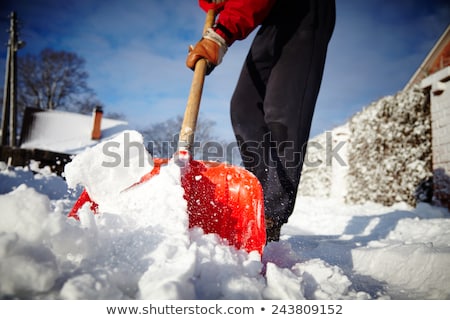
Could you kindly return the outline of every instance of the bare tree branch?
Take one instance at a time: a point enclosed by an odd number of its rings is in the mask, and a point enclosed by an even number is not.
[[[98,100],[92,90],[87,84],[88,74],[84,69],[85,65],[85,60],[76,54],[71,52],[63,51],[58,51],[48,48],[40,52],[38,56],[29,54],[19,59],[19,91],[18,100],[19,108],[23,109],[28,106],[44,109],[61,109],[82,111],[88,104],[84,99],[92,99],[96,102],[91,104],[99,105]]]

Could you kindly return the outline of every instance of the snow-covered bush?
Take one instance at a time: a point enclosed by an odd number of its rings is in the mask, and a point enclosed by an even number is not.
[[[408,91],[402,91],[393,96],[387,96],[373,103],[352,117],[350,121],[349,162],[349,168],[347,201],[358,203],[372,201],[388,205],[398,202],[406,202],[411,205],[415,204],[414,192],[420,183],[432,175],[431,162],[431,123],[429,103],[427,97],[417,86]]]

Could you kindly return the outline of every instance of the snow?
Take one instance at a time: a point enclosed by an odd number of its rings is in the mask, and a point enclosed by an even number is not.
[[[87,147],[93,146],[99,142],[91,139],[91,134],[93,123],[93,116],[55,110],[47,110],[44,112],[37,112],[33,114],[33,122],[31,128],[31,135],[22,143],[21,148],[38,149],[71,154],[76,154],[81,152]],[[127,122],[113,119],[102,118],[101,126],[102,130],[102,137],[100,141],[108,140],[112,137],[125,130],[128,126]]]
[[[104,152],[104,142],[81,153],[67,167],[65,180],[34,164],[25,168],[12,168],[0,163],[0,298],[44,299],[450,299],[450,222],[448,210],[420,203],[415,209],[401,202],[388,207],[370,202],[352,205],[343,203],[340,199],[299,196],[294,213],[282,230],[281,241],[267,245],[262,257],[256,252],[249,253],[231,246],[214,234],[204,234],[200,228],[189,229],[179,167],[172,163],[162,168],[161,173],[146,183],[123,191],[152,167],[151,157],[141,151],[142,137],[137,132],[129,131],[114,138],[116,142],[127,141],[134,144],[127,154],[125,144],[113,150],[122,156],[129,156],[128,166],[107,167],[101,164],[112,160]],[[88,205],[79,210],[80,221],[66,217],[82,189],[86,187],[99,205],[100,214],[93,215]]]

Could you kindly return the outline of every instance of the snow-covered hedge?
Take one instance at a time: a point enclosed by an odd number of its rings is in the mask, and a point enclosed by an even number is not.
[[[372,201],[388,205],[402,201],[415,205],[415,191],[421,182],[432,175],[431,162],[431,123],[429,103],[427,97],[420,88],[416,87],[408,91],[402,91],[393,96],[387,96],[373,103],[352,117],[349,124],[350,128],[350,135],[348,157],[349,165],[347,201],[357,203]]]

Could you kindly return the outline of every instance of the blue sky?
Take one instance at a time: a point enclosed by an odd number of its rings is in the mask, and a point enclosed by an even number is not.
[[[19,56],[28,53],[36,54],[46,47],[74,52],[86,59],[86,70],[89,74],[88,84],[95,92],[107,111],[124,113],[129,123],[138,128],[183,114],[193,73],[184,66],[188,45],[195,43],[200,37],[205,14],[198,8],[196,0],[98,0],[3,0],[0,6],[0,44],[7,44],[8,15],[12,10],[16,11],[21,22],[21,39],[26,41],[26,47],[19,51]],[[311,134],[315,135],[344,123],[354,114],[367,105],[383,96],[395,93],[403,88],[450,22],[450,4],[443,0],[397,0],[393,1],[371,0],[336,0],[337,16],[335,31],[331,41],[321,90],[317,104]],[[254,34],[247,39],[236,43],[228,50],[223,62],[206,80],[203,96],[200,116],[216,121],[215,134],[224,139],[232,140],[233,136],[229,118],[229,101],[247,51]],[[5,45],[0,53],[0,83],[3,88],[6,49]]]

